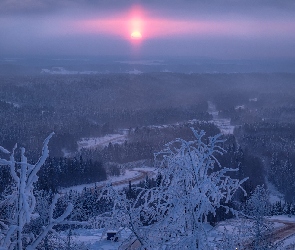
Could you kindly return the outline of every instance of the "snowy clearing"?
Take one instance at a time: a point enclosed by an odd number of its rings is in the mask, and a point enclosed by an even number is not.
[[[79,185],[66,188],[61,188],[60,191],[63,192],[67,192],[71,190],[74,191],[81,192],[86,188],[94,188],[96,187],[101,188],[107,184],[112,182],[112,186],[117,186],[115,187],[121,188],[129,183],[129,181],[132,181],[132,184],[135,184],[143,180],[148,176],[151,178],[152,177],[156,175],[156,172],[154,168],[146,167],[144,168],[139,168],[129,169],[125,170],[125,171],[124,175],[116,176],[109,177],[109,179],[105,181],[86,184]]]
[[[136,69],[133,69],[133,70],[126,72],[129,74],[133,74],[137,75],[138,74],[142,74],[143,72]]]
[[[43,69],[41,70],[41,74],[45,74],[60,75],[72,75],[79,74],[86,75],[99,74],[103,74],[102,72],[94,71],[80,71],[66,70],[65,68],[61,67],[52,67],[52,69]]]
[[[272,216],[268,219],[270,220],[277,221],[286,222],[290,222],[295,223],[295,217],[294,215],[290,216],[286,215],[276,215]]]
[[[118,250],[122,244],[124,244],[130,235],[131,232],[129,230],[123,229],[120,233],[118,242],[107,240],[107,236],[104,234],[103,229],[86,229],[80,228],[82,229],[76,229],[72,230],[72,241],[76,243],[83,243],[88,246],[88,250]],[[61,232],[61,237],[66,240],[68,232],[69,231],[65,231]]]
[[[126,230],[122,230],[118,242],[113,242],[106,239],[106,235],[103,235],[103,229],[77,229],[73,231],[73,241],[88,244],[90,250],[98,249],[105,250],[114,250],[121,249],[120,246],[126,245],[127,241],[126,241],[130,235],[130,231]],[[250,220],[239,218],[241,219],[231,219],[218,223],[216,227],[212,227],[208,224],[206,228],[208,234],[209,240],[211,246],[216,248],[216,243],[221,241],[222,235],[225,231],[233,237],[240,237],[241,241],[247,242],[250,236],[246,234],[240,235],[238,236],[237,234],[240,227],[248,228],[250,229],[253,225]],[[275,232],[279,232],[284,231],[285,226],[284,221],[293,221],[295,225],[295,217],[291,218],[287,216],[283,215],[281,216],[273,216],[268,220],[281,220],[281,222],[276,221],[273,225]],[[294,249],[289,247],[295,243],[295,230],[294,233],[280,239],[283,244],[282,249]],[[61,233],[65,236],[67,232]]]
[[[109,145],[109,143],[116,144],[123,144],[127,139],[127,133],[124,132],[123,134],[109,134],[102,137],[97,137],[83,138],[79,141],[77,142],[79,151],[83,148],[89,148],[104,147]]]
[[[210,101],[208,101],[208,113],[212,115],[213,119],[213,120],[209,122],[211,122],[217,126],[220,130],[222,134],[233,134],[235,126],[231,125],[231,119],[225,118],[220,118],[218,117],[219,113],[216,108],[215,104]]]

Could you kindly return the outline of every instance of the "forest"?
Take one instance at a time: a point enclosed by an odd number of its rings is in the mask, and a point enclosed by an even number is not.
[[[262,220],[264,215],[295,215],[295,122],[295,95],[294,74],[282,73],[183,74],[179,73],[145,73],[136,75],[117,74],[74,75],[0,75],[0,120],[1,124],[0,139],[0,249],[90,249],[86,245],[70,242],[70,235],[63,243],[55,234],[80,228],[128,228],[132,237],[138,240],[143,249],[161,249],[166,243],[172,250],[184,245],[188,249],[206,249],[207,235],[202,233],[205,221],[214,226],[220,222],[235,217],[240,212],[252,218],[255,226],[252,233],[253,242],[246,242],[243,249],[281,249],[271,240],[269,225]],[[134,183],[130,181],[120,188],[105,184],[110,178],[123,176],[126,171],[143,166],[156,169],[154,174]],[[76,191],[72,187],[94,183],[94,187]],[[110,139],[100,143],[102,139],[111,135],[124,141]],[[253,214],[257,206],[264,206],[264,210]],[[23,189],[24,195],[22,199],[15,195]],[[278,194],[280,199],[273,201],[268,198]],[[230,240],[223,236],[222,244],[229,244]],[[80,143],[95,140],[94,145]],[[185,167],[192,166],[193,172]]]

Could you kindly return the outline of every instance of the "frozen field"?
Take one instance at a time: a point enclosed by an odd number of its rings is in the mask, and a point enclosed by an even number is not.
[[[109,134],[102,137],[95,137],[83,138],[79,141],[78,142],[78,149],[80,150],[83,148],[89,148],[104,147],[109,145],[109,143],[116,144],[123,144],[127,139],[127,137],[128,129],[124,130],[122,130],[121,133],[115,134]]]
[[[226,221],[220,222],[216,227],[212,227],[209,225],[206,227],[208,234],[210,244],[213,249],[217,249],[216,244],[224,239],[224,233],[228,234],[228,239],[232,239],[232,241],[249,242],[250,235],[246,233],[253,225],[251,221],[242,219],[231,219]],[[119,242],[113,242],[106,239],[106,235],[104,234],[102,229],[78,229],[73,231],[73,241],[83,243],[88,246],[90,250],[114,250],[121,249],[120,246],[124,244],[125,245],[130,234],[130,230],[122,230],[120,233]],[[273,225],[274,231],[282,231],[286,225],[284,224],[287,222],[291,222],[295,224],[295,218],[294,216],[290,218],[287,216],[284,215],[280,216],[273,216],[269,219],[274,221]],[[286,237],[280,239],[282,246],[277,250],[294,249],[295,237],[295,229],[294,232],[289,233]],[[238,232],[243,228],[242,234]],[[67,232],[64,232],[61,234],[65,236]],[[294,248],[287,248],[292,246]]]

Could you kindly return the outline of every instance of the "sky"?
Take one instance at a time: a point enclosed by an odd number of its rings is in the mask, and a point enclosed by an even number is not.
[[[143,56],[189,56],[222,59],[295,59],[295,0],[148,0],[144,1],[126,0],[0,0],[0,56],[98,56],[102,55],[119,56],[132,55]]]

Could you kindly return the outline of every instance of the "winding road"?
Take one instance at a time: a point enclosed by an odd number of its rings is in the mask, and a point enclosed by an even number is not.
[[[268,218],[270,219],[267,219],[269,222],[278,223],[284,224],[284,226],[274,229],[271,233],[266,235],[266,238],[270,240],[270,243],[275,244],[283,242],[283,241],[292,236],[295,235],[295,220],[294,222],[285,220]],[[243,249],[245,249],[249,250],[253,249],[252,245],[253,243],[253,239],[250,239],[243,243],[244,247]],[[283,249],[290,249],[287,247]]]
[[[134,181],[138,181],[143,180],[147,177],[145,176],[151,177],[155,175],[155,172],[151,171],[143,170],[133,170],[131,171],[136,171],[140,173],[136,176],[129,178],[127,178],[123,180],[111,182],[112,184],[112,186],[118,186],[124,184],[128,184],[130,180],[131,182]]]
[[[280,242],[291,236],[295,234],[295,220],[294,222],[282,220],[276,219],[269,219],[270,222],[274,222],[283,223],[285,226],[278,228],[275,230],[274,231],[272,235],[273,235],[271,242],[274,243]]]
[[[136,175],[131,177],[126,176],[126,178],[118,180],[110,181],[112,180],[106,181],[93,183],[84,185],[74,186],[66,188],[61,189],[58,193],[62,194],[70,190],[75,190],[79,192],[85,187],[90,189],[93,190],[96,188],[101,189],[107,184],[112,184],[112,186],[117,186],[124,185],[129,183],[129,181],[134,182],[138,181],[145,180],[146,176],[148,176],[150,178],[154,177],[156,174],[152,169],[148,169],[142,168],[143,169],[136,168],[128,171],[133,171],[139,173]]]

